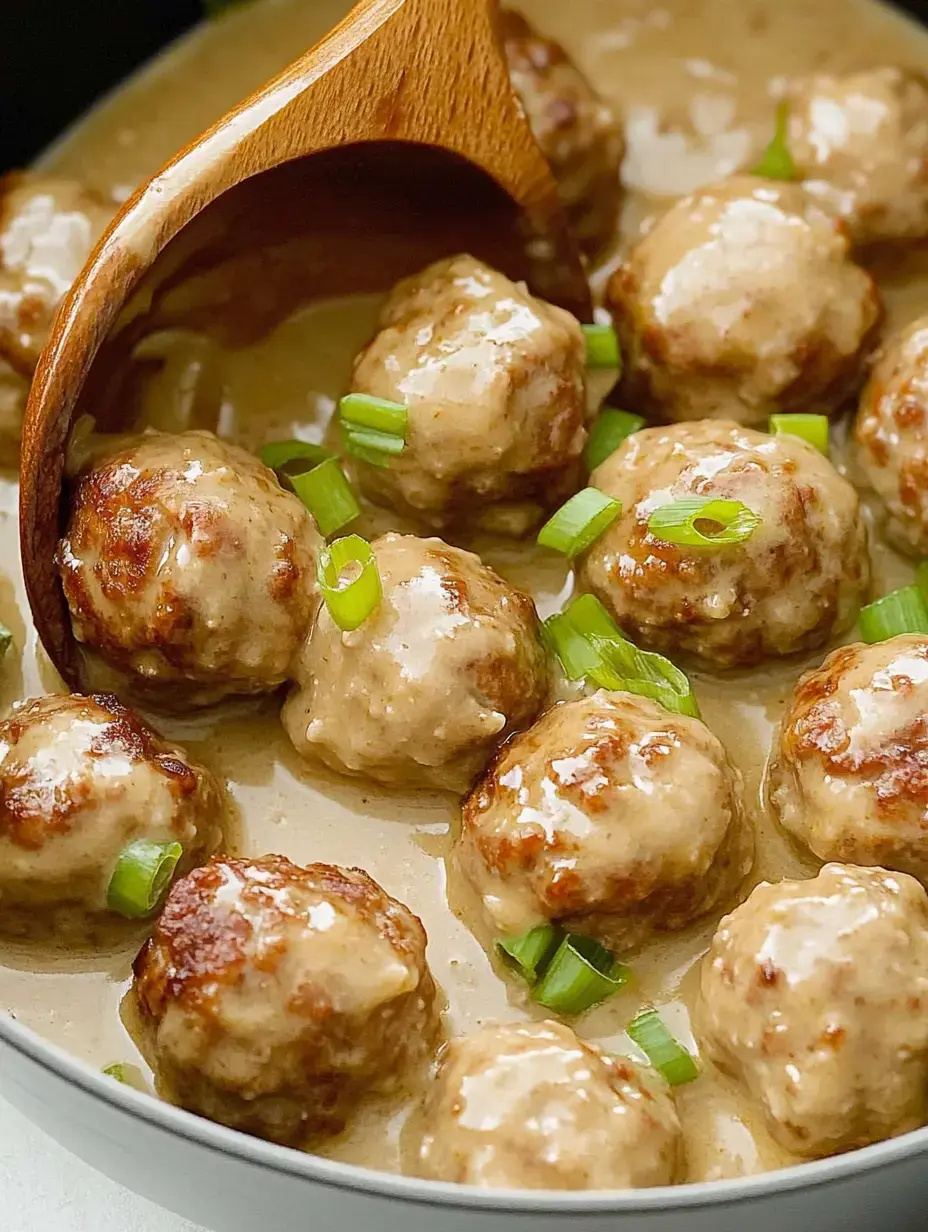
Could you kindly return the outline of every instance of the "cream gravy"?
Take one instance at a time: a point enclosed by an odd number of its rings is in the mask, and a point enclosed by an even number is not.
[[[871,0],[598,0],[520,0],[527,15],[566,44],[625,113],[629,146],[623,232],[626,241],[667,198],[736,169],[768,139],[775,96],[785,76],[821,69],[841,71],[894,62],[928,69],[928,36]],[[422,917],[429,933],[431,965],[448,998],[448,1032],[465,1032],[488,1020],[537,1014],[515,982],[500,979],[480,942],[460,918],[474,919],[473,906],[456,886],[449,911],[444,860],[457,811],[454,800],[437,794],[392,792],[300,764],[276,719],[276,702],[270,701],[180,722],[155,721],[223,777],[243,816],[245,854],[279,851],[298,862],[318,860],[361,865]],[[346,0],[263,0],[197,29],[75,127],[43,158],[43,166],[122,198],[182,144],[321,35],[347,8]],[[191,334],[161,335],[145,344],[166,361],[145,387],[143,417],[160,427],[211,426],[251,448],[271,436],[322,439],[354,354],[371,332],[375,299],[315,303],[256,345],[228,354]],[[120,1021],[119,1004],[129,977],[131,953],[53,957],[6,946],[0,953],[0,1007],[95,1066],[141,1061]],[[748,805],[758,834],[757,880],[814,872],[780,835],[760,805],[761,775],[774,724],[804,663],[792,662],[721,680],[697,674],[694,679],[703,715],[745,775]],[[790,1162],[725,1080],[710,1070],[678,1093],[691,1179],[750,1174]],[[580,1033],[616,1050],[634,1051],[622,1028],[643,1001],[664,1005],[672,1028],[692,1047],[688,1018],[695,966],[717,922],[713,920],[649,947],[635,961],[636,985],[579,1022]],[[0,618],[13,629],[16,645],[0,675],[0,705],[62,687],[32,631],[16,559],[15,479],[0,482],[0,551],[10,563],[9,580],[0,580]],[[321,1148],[330,1157],[397,1171],[406,1105],[367,1108],[343,1136]],[[572,587],[565,567],[522,546],[482,541],[483,558],[535,595],[543,615],[560,606]],[[883,279],[891,327],[928,309],[928,258],[909,256]],[[877,592],[909,580],[911,568],[877,540],[873,541]],[[396,519],[380,512],[361,532],[396,526]]]

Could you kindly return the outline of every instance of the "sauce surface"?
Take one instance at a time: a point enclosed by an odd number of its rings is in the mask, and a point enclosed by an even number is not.
[[[623,171],[628,191],[617,251],[666,200],[743,165],[769,139],[773,97],[786,76],[897,63],[928,71],[928,35],[871,0],[662,0],[520,1],[525,15],[566,45],[625,116],[629,150]],[[282,852],[293,860],[359,864],[424,919],[432,968],[448,999],[448,1032],[463,1033],[491,1020],[539,1016],[515,982],[501,979],[464,919],[474,919],[473,903],[455,886],[449,911],[444,859],[458,810],[455,799],[438,794],[393,792],[300,763],[277,720],[277,699],[177,722],[154,716],[154,723],[222,777],[242,816],[242,855]],[[265,0],[204,26],[183,40],[71,131],[44,157],[43,167],[122,198],[188,140],[320,36],[347,8],[346,0]],[[322,438],[356,352],[372,333],[376,299],[319,302],[297,313],[256,345],[230,353],[182,331],[150,341],[166,362],[146,386],[143,417],[157,427],[208,426],[252,449],[269,437]],[[42,957],[33,949],[0,949],[0,1007],[94,1066],[140,1061],[118,1015],[133,953]],[[775,827],[760,803],[763,769],[774,727],[798,674],[823,654],[806,663],[793,661],[722,679],[692,674],[703,716],[745,776],[747,806],[759,840],[754,880],[815,873]],[[677,1092],[686,1135],[689,1180],[752,1174],[791,1162],[725,1080],[707,1067],[701,1078]],[[622,1027],[645,1001],[667,1007],[667,1022],[691,1048],[687,1009],[695,991],[694,968],[717,924],[716,917],[650,946],[634,961],[636,984],[579,1022],[579,1033],[617,1051],[635,1051]],[[16,647],[0,676],[0,707],[62,687],[35,639],[17,564],[15,478],[0,479],[0,550],[9,574],[0,580],[0,619],[13,630]],[[482,541],[474,545],[488,563],[535,596],[542,616],[560,607],[573,586],[564,565],[521,544]],[[330,1157],[395,1171],[400,1165],[402,1126],[408,1106],[364,1109],[344,1135],[321,1148]],[[928,257],[909,254],[881,283],[888,307],[887,331],[928,309]],[[908,582],[911,567],[873,536],[874,593]],[[200,423],[196,392],[207,379],[222,388],[218,422]],[[396,518],[381,511],[357,529],[367,535],[400,526]],[[601,287],[613,254],[593,281]]]

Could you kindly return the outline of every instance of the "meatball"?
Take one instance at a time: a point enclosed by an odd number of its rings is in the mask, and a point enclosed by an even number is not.
[[[209,771],[189,760],[185,752],[165,742],[132,711],[110,694],[49,696],[24,703],[0,724],[0,929],[9,933],[56,937],[64,941],[89,939],[99,927],[117,921],[107,908],[108,887],[120,855],[132,842],[181,843],[184,850],[176,872],[182,874],[206,858],[220,844],[224,814],[223,793]]]
[[[704,1052],[762,1106],[771,1132],[780,1144],[797,1155],[815,1158],[863,1146],[914,1128],[925,1121],[928,1069],[928,898],[921,886],[907,875],[828,863],[815,879],[758,885],[747,901],[722,921],[703,964],[694,1024]]]
[[[569,1027],[555,1021],[493,1024],[445,1046],[413,1143],[413,1171],[427,1178],[487,1187],[578,1190],[642,1187],[670,1184],[676,1179],[682,1158],[681,1127],[670,1095],[650,1082],[630,1059],[610,1056],[580,1039]]]
[[[592,696],[557,704],[527,731],[509,741],[464,804],[461,833],[452,862],[481,898],[487,921],[496,935],[522,934],[545,920],[557,920],[575,932],[594,936],[615,951],[627,951],[655,931],[675,930],[727,900],[751,866],[752,842],[742,817],[740,774],[729,764],[723,746],[701,721],[672,713],[645,697],[601,691]]]
[[[617,226],[621,199],[620,169],[625,153],[624,135],[619,119],[558,42],[542,35],[518,12],[503,9],[501,19],[506,54],[513,85],[523,105],[533,132],[552,169],[574,234],[587,253],[595,254],[612,236]]]
[[[686,654],[711,667],[751,666],[765,658],[814,649],[853,624],[860,599],[870,580],[866,530],[855,491],[822,454],[804,440],[788,434],[772,436],[728,422],[711,421],[644,430],[632,436],[592,474],[591,484],[622,502],[622,513],[578,562],[581,586],[597,595],[631,637],[662,652]],[[738,500],[761,518],[750,537],[738,544],[690,547],[669,543],[648,530],[650,516],[659,506],[693,496]]]
[[[230,694],[272,691],[284,681],[316,607],[315,563],[321,540],[302,501],[281,488],[272,472],[254,457],[206,432],[143,435],[121,450],[91,463],[78,479],[57,561],[76,639],[99,652],[106,662],[123,673],[134,687],[160,705],[208,704]]]
[[[820,667],[805,674],[798,683],[774,745],[768,784],[770,800],[784,827],[822,860],[839,860],[903,871],[928,884],[928,636],[902,635],[877,644],[845,646],[832,653]]]
[[[353,1106],[369,1091],[388,1091],[413,1080],[431,1052],[439,1030],[436,990],[425,958],[426,936],[419,919],[362,871],[315,863],[302,869],[279,855],[255,860],[217,859],[175,884],[151,938],[135,960],[133,994],[142,1051],[166,1097],[214,1121],[285,1144],[301,1145],[314,1136],[339,1132]]]
[[[506,583],[474,555],[437,540],[388,534],[372,543],[384,595],[378,609],[357,630],[343,633],[323,606],[295,666],[296,685],[283,708],[283,723],[298,753],[316,757],[336,770],[390,784],[421,784],[463,792],[484,767],[495,745],[510,733],[531,723],[545,702],[549,671],[533,601]]]
[[[857,457],[865,477],[882,501],[886,511],[885,532],[898,549],[919,556],[928,555],[928,316],[923,316],[889,339],[880,350],[862,395],[855,426]]]
[[[45,344],[59,304],[86,261],[113,213],[114,205],[76,182],[30,173],[14,172],[0,178],[0,356],[24,377],[30,377]]]
[[[637,244],[609,282],[606,295],[624,351],[626,393],[633,406],[662,419],[729,418],[753,426],[765,425],[770,412],[835,411],[857,386],[862,359],[869,350],[881,317],[881,300],[872,278],[848,258],[848,242],[842,229],[804,196],[800,186],[742,176],[700,190],[676,203]]]
[[[819,75],[795,83],[790,91],[789,147],[807,194],[830,214],[844,221],[855,244],[920,239],[928,235],[928,83],[919,73],[898,67],[882,67],[842,76]]]
[[[384,467],[358,462],[359,483],[372,499],[410,515],[436,531],[457,523],[522,534],[576,489],[585,439],[585,343],[579,324],[570,314],[531,296],[523,284],[516,284],[467,255],[439,261],[394,288],[381,314],[379,332],[355,361],[350,390],[406,404],[408,415],[406,447]]]

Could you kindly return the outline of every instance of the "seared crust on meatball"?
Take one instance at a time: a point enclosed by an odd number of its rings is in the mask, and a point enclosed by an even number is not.
[[[425,958],[426,936],[419,919],[361,870],[314,863],[302,869],[279,855],[253,860],[217,859],[175,884],[151,938],[135,960],[133,992],[141,1034],[139,1044],[166,1097],[214,1121],[285,1144],[302,1145],[315,1136],[339,1132],[347,1114],[366,1092],[391,1090],[412,1081],[432,1051],[439,1029],[436,990]]]
[[[164,707],[211,703],[229,694],[270,692],[284,681],[317,604],[315,566],[321,539],[302,501],[281,488],[272,472],[253,456],[207,432],[144,435],[126,448],[91,463],[78,479],[57,560],[76,638],[124,673],[133,687]]]
[[[805,197],[798,186],[742,175],[700,190],[676,203],[637,244],[609,281],[606,298],[623,347],[625,391],[632,406],[663,420],[689,420],[712,417],[761,426],[771,412],[834,412],[858,386],[861,362],[874,342],[882,311],[879,294],[871,277],[848,258],[848,242],[842,228]]]
[[[177,871],[181,875],[209,856],[221,842],[224,808],[222,791],[212,775],[178,748],[166,743],[131,710],[111,695],[57,695],[26,702],[0,725],[0,930],[67,941],[85,939],[97,929],[116,920],[107,911],[107,888],[121,853],[133,841],[180,842],[185,850]]]
[[[298,753],[318,758],[336,770],[390,784],[423,784],[463,793],[486,764],[496,744],[536,718],[548,691],[548,667],[533,600],[512,587],[474,555],[438,540],[388,534],[372,543],[384,594],[378,609],[356,630],[344,634],[323,606],[295,667],[296,685],[283,708],[283,723]]]
[[[671,1184],[677,1177],[682,1157],[682,1131],[672,1100],[628,1058],[610,1056],[580,1039],[569,1027],[554,1021],[493,1024],[443,1047],[438,1070],[412,1143],[412,1170],[426,1178],[487,1187],[580,1190],[642,1187]]]
[[[576,488],[585,439],[585,344],[579,324],[568,312],[533,297],[525,288],[467,255],[441,260],[395,286],[381,313],[379,332],[355,361],[350,390],[405,404],[408,412],[406,447],[383,468],[361,461],[356,468],[364,491],[375,501],[402,511],[435,530],[457,523],[522,534]]]
[[[886,509],[885,533],[899,550],[920,556],[928,554],[928,317],[923,316],[892,337],[882,346],[861,397],[855,428],[857,457],[868,482],[880,497]]]
[[[576,932],[595,936],[615,951],[628,950],[654,932],[677,929],[727,900],[750,868],[753,843],[742,816],[740,775],[730,764],[721,744],[701,721],[671,713],[657,703],[637,695],[599,691],[594,696],[557,704],[527,731],[509,741],[463,805],[461,834],[452,861],[481,898],[488,923],[496,935],[521,934],[545,920],[557,920]]]
[[[0,360],[6,360],[23,378],[30,378],[46,342],[54,316],[63,297],[82,268],[113,213],[114,205],[76,182],[35,173],[15,172],[0,177]]]
[[[593,473],[591,484],[622,503],[622,513],[579,561],[581,586],[597,595],[629,636],[648,646],[675,655],[682,652],[712,667],[750,666],[770,657],[811,650],[850,627],[870,578],[866,531],[855,490],[812,445],[791,434],[770,436],[726,421],[711,421],[644,430],[633,435]],[[667,542],[648,531],[649,517],[660,505],[696,496],[739,500],[762,519],[746,541],[725,546],[686,547]]]
[[[771,1133],[786,1149],[812,1159],[852,1149],[905,1132],[925,1123],[928,1081],[928,898],[920,885],[907,875],[830,863],[813,880],[760,884],[745,903],[722,921],[703,964],[694,1026],[704,1052],[762,1106]]]
[[[519,12],[505,9],[500,13],[505,50],[513,85],[523,105],[534,135],[552,168],[573,231],[583,249],[593,254],[610,239],[617,226],[621,199],[620,167],[626,150],[622,126],[610,105],[601,97],[560,43],[539,33]]]
[[[920,239],[928,235],[928,81],[918,72],[891,65],[841,76],[819,75],[796,82],[789,91],[789,148],[808,196],[847,225],[854,244]]]
[[[797,685],[774,746],[769,778],[769,798],[784,827],[819,858],[905,871],[928,884],[928,636],[902,635],[877,644],[845,646],[831,653],[821,666],[805,674]]]

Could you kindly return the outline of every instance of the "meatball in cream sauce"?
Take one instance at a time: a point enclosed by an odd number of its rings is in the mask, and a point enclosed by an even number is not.
[[[279,855],[255,860],[217,859],[175,884],[149,941],[136,959],[132,998],[139,1019],[141,1047],[166,1097],[219,1123],[286,1144],[299,1145],[316,1136],[340,1132],[349,1111],[364,1093],[402,1088],[427,1059],[440,1031],[436,991],[425,957],[426,937],[419,919],[362,871],[320,864],[300,868]]]
[[[478,894],[488,923],[496,935],[518,934],[551,919],[623,952],[654,932],[675,930],[729,899],[751,866],[752,842],[742,817],[740,776],[729,763],[722,745],[699,720],[671,713],[655,702],[632,694],[599,692],[592,697],[557,704],[527,731],[509,741],[464,804],[461,832],[452,863]]]
[[[76,639],[120,673],[130,687],[168,709],[211,703],[228,695],[268,692],[283,683],[316,607],[316,556],[322,541],[304,504],[279,484],[273,473],[252,455],[205,432],[144,435],[117,452],[91,462],[76,481],[68,523],[58,550],[57,561]]]
[[[742,905],[722,920],[702,967],[694,1027],[703,1051],[762,1106],[772,1135],[796,1156],[815,1158],[860,1147],[915,1128],[925,1121],[928,1086],[928,1018],[923,1010],[928,990],[928,895],[912,877],[883,870],[828,863],[814,880],[759,885]]]
[[[608,284],[606,296],[622,344],[625,364],[624,391],[629,404],[661,420],[689,420],[713,417],[761,427],[771,412],[835,412],[859,384],[861,363],[874,344],[882,308],[873,279],[851,260],[846,233],[795,185],[741,175],[703,189],[675,203],[636,244]]]
[[[442,1049],[438,1069],[413,1139],[412,1170],[427,1178],[479,1186],[539,1189],[616,1189],[670,1184],[678,1177],[683,1136],[672,1101],[662,1085],[630,1059],[612,1056],[581,1040],[568,1026],[554,1021],[491,1024],[471,1035],[451,1041]]]
[[[855,489],[814,446],[792,434],[769,435],[728,422],[710,420],[636,432],[592,474],[591,484],[621,503],[621,513],[579,561],[579,582],[605,604],[626,634],[645,645],[672,655],[685,654],[710,667],[753,666],[766,659],[816,649],[851,626],[870,579],[866,530]],[[739,500],[761,520],[743,543],[689,547],[665,540],[649,529],[651,514],[661,506],[695,496]]]
[[[85,941],[119,919],[108,906],[108,888],[121,855],[132,842],[179,843],[184,850],[175,868],[179,876],[207,858],[223,838],[224,794],[212,774],[156,734],[141,718],[111,695],[93,696],[55,695],[23,703],[0,726],[0,931],[64,942]]]

